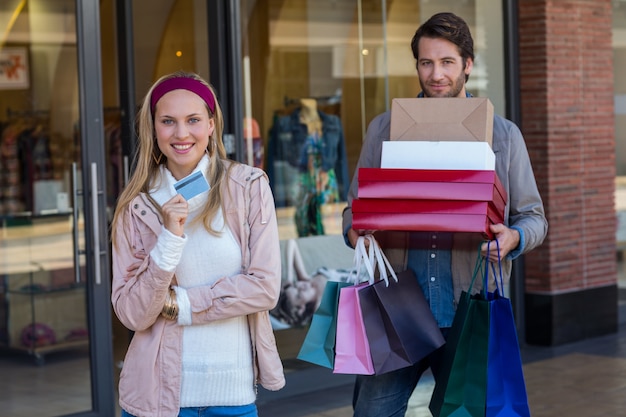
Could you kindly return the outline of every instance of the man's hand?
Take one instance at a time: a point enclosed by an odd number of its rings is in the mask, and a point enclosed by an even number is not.
[[[365,235],[372,234],[376,231],[370,230],[357,230],[350,228],[347,233],[347,237],[353,249],[354,248],[356,247],[357,240],[359,236],[363,236]],[[366,249],[369,248],[369,240],[365,240]]]
[[[490,229],[499,243],[498,244],[492,240],[489,246],[489,261],[498,263],[498,254],[497,249],[499,244],[500,252],[500,259],[504,259],[509,253],[518,247],[520,240],[520,236],[518,231],[510,228],[501,223],[490,225]],[[487,256],[487,241],[481,245],[481,252],[482,256]]]

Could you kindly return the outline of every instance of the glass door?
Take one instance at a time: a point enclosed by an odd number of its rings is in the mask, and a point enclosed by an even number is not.
[[[151,84],[163,75],[179,70],[195,72],[209,81],[209,0],[101,0],[100,5],[100,27],[102,79],[102,96],[99,100],[103,105],[104,134],[107,186],[106,192],[107,215],[112,215],[116,200],[131,172],[136,143],[134,124],[136,112]],[[117,396],[117,383],[132,335],[111,312],[114,367],[112,366],[115,390]],[[220,96],[229,95],[229,91],[217,91]]]
[[[109,263],[106,209],[105,151],[100,78],[99,2],[66,0],[6,0],[0,5],[0,87],[0,375],[0,409],[5,417],[29,415],[48,416],[78,415],[91,416],[114,416],[111,337]]]

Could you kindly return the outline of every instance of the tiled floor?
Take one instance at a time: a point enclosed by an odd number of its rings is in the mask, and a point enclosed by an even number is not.
[[[622,324],[618,333],[554,348],[524,347],[522,351],[528,395],[533,417],[585,417],[626,416],[626,324]],[[0,379],[0,416],[5,417],[39,416],[48,417],[89,409],[90,399],[87,368],[88,359],[85,353],[77,352],[52,356],[42,368],[20,356],[0,356],[2,375]],[[261,392],[258,400],[260,416],[274,417],[347,417],[352,415],[350,404],[352,385],[351,377],[344,375],[335,375],[315,367],[295,371],[288,375],[289,387],[277,393]],[[426,376],[412,397],[407,417],[428,417],[427,405],[433,385],[432,377]],[[41,393],[37,398],[33,398],[34,391]]]
[[[621,417],[626,416],[626,324],[622,324],[617,334],[553,348],[525,347],[522,352],[524,360],[524,370],[531,413],[533,417]],[[352,385],[347,383],[326,389],[281,399],[265,401],[260,397],[259,406],[260,416],[287,417],[352,417],[350,404]],[[410,402],[407,417],[431,417],[427,407],[433,387],[432,377],[426,376],[415,392]],[[309,385],[318,382],[309,378]]]

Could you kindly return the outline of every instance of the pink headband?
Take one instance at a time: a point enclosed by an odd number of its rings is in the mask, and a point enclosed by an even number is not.
[[[185,77],[174,77],[163,81],[153,89],[151,96],[151,111],[154,113],[157,102],[168,92],[179,89],[184,89],[194,93],[204,100],[212,114],[215,112],[215,99],[210,89],[204,84],[196,79]]]

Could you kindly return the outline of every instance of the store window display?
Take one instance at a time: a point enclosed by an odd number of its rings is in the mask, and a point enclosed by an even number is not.
[[[304,98],[299,100],[299,105],[291,113],[284,115],[276,114],[270,133],[268,148],[268,165],[267,170],[272,188],[277,196],[276,206],[292,206],[296,207],[295,220],[298,236],[320,235],[325,233],[321,217],[321,205],[345,200],[346,190],[345,184],[348,179],[347,159],[342,124],[338,116],[320,111],[316,98]]]
[[[420,90],[415,75],[415,63],[407,49],[417,23],[438,11],[447,10],[466,17],[471,29],[480,33],[475,52],[480,55],[469,89],[473,95],[489,97],[500,115],[504,110],[504,74],[502,54],[502,11],[500,2],[490,0],[486,2],[443,0],[436,2],[417,2],[410,0],[387,2],[363,2],[356,0],[337,2],[303,1],[241,0],[243,78],[246,82],[242,99],[246,106],[246,117],[253,117],[258,123],[264,146],[264,164],[275,199],[283,262],[281,298],[272,313],[279,347],[287,359],[295,358],[323,286],[329,280],[341,280],[353,263],[353,251],[346,246],[342,236],[341,215],[346,205],[346,193],[356,168],[367,125],[375,116],[389,110],[392,98],[417,96]],[[305,264],[295,261],[293,247],[298,248]]]
[[[34,191],[38,182],[52,179],[54,176],[52,158],[50,147],[50,136],[48,132],[46,117],[32,112],[22,112],[17,114],[10,113],[11,119],[2,129],[2,133],[0,137],[0,165],[2,169],[0,176],[0,213],[9,214],[14,214],[25,211],[33,212],[37,208],[44,208],[42,203],[36,204]]]
[[[244,161],[249,165],[263,169],[264,167],[264,151],[263,140],[257,120],[247,117],[244,120],[244,125],[243,132],[245,148],[244,149]]]

